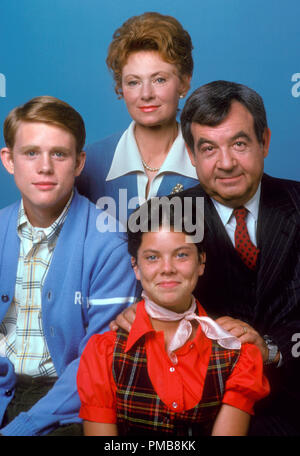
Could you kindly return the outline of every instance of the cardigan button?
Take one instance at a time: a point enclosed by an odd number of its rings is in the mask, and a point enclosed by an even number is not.
[[[173,408],[177,408],[178,406],[179,405],[175,402],[173,402],[172,405]]]
[[[12,395],[12,391],[10,390],[6,390],[5,392],[5,396],[10,397]]]
[[[1,296],[2,301],[6,303],[7,302],[9,301],[9,296],[5,294]]]

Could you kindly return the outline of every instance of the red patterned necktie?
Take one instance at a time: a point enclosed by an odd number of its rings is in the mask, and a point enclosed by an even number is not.
[[[235,248],[245,265],[254,271],[256,265],[259,249],[251,242],[247,228],[246,222],[247,208],[241,207],[233,210],[236,219],[235,242]]]

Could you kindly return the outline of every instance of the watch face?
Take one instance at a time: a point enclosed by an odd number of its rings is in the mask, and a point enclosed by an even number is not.
[[[278,350],[278,349],[277,345],[274,344],[271,338],[267,335],[266,335],[263,337],[268,348],[268,359],[266,363],[267,364],[269,364],[273,362],[277,354]]]
[[[278,347],[276,345],[272,344],[267,344],[269,351],[268,357],[268,361],[271,362],[275,359],[276,356],[278,351]]]
[[[269,336],[265,335],[263,338],[266,344],[269,345],[269,344],[272,345],[272,340]]]

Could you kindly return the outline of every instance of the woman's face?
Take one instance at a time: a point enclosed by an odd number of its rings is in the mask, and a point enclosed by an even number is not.
[[[180,95],[185,95],[189,87],[190,77],[186,76],[180,78],[178,71],[175,65],[165,62],[157,51],[139,51],[130,54],[122,71],[122,86],[123,96],[129,113],[134,121],[139,125],[147,127],[162,126],[174,123],[176,120],[176,114]]]
[[[198,281],[198,277],[202,275],[204,271],[204,254],[199,258],[197,247],[191,242],[187,242],[188,238],[184,233],[165,230],[163,228],[156,232],[145,232],[142,237],[142,242],[138,250],[137,260],[135,264],[133,259],[134,269],[137,279],[141,281],[143,289],[152,301],[161,306],[180,313],[186,311],[189,307],[191,303],[191,295]]]

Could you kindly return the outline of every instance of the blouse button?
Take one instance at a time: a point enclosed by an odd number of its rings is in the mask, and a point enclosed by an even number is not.
[[[173,402],[172,405],[173,408],[177,408],[178,406],[179,405],[175,402]]]
[[[9,296],[5,294],[1,296],[1,300],[6,303],[7,302],[9,301]]]
[[[174,372],[175,370],[175,368],[174,367],[170,367],[169,371],[170,369],[170,372]]]

